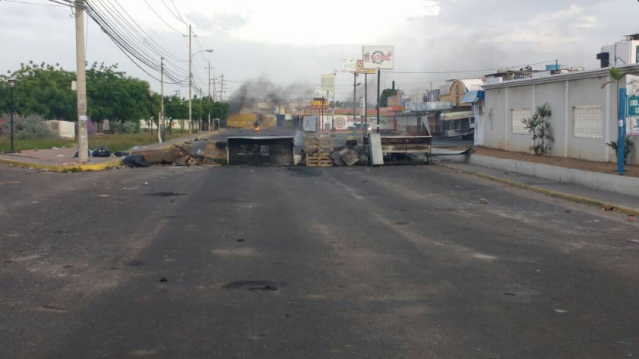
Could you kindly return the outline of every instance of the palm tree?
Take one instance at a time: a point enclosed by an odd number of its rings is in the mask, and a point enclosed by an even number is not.
[[[619,103],[619,89],[621,80],[626,76],[626,73],[622,74],[619,70],[619,69],[615,67],[612,67],[608,70],[610,71],[610,75],[613,80],[607,82],[601,85],[602,89],[609,84],[616,83],[617,85],[616,97],[617,111],[617,120],[619,117],[619,110],[620,112]]]

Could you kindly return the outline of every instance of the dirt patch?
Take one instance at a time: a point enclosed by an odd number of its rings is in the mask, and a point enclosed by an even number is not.
[[[616,175],[617,166],[616,163],[611,163],[595,162],[568,158],[554,157],[542,157],[520,152],[510,152],[502,150],[482,147],[476,147],[474,153],[485,156],[522,161],[538,163],[575,169]],[[639,166],[633,165],[626,165],[625,170],[625,176],[639,178]]]

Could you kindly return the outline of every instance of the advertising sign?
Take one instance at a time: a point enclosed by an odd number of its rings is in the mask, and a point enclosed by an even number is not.
[[[626,83],[627,95],[630,96],[639,96],[639,76],[635,75],[627,74],[626,77]]]
[[[349,72],[351,73],[356,71],[357,60],[352,58],[347,58],[349,59],[343,59],[342,66],[342,72]]]
[[[626,128],[626,132],[627,136],[639,136],[639,117],[631,117],[627,119]]]
[[[394,46],[363,46],[363,69],[375,69],[390,70],[394,69]]]
[[[364,119],[358,115],[354,120],[352,115],[336,115],[334,122],[335,130],[347,130],[352,129],[356,125],[360,127]],[[394,117],[380,117],[380,129],[385,130],[394,130],[396,121]],[[367,117],[367,123],[374,129],[376,130],[377,122],[375,117]]]
[[[323,91],[330,92],[334,92],[335,84],[335,76],[332,74],[325,74],[321,75],[321,81],[320,90]]]
[[[311,103],[311,107],[314,109],[326,109],[327,107],[327,100],[323,98],[314,98]]]
[[[376,74],[376,69],[364,69],[363,60],[357,60],[357,73],[362,74]]]
[[[626,131],[627,135],[632,136],[639,136],[639,96],[627,96],[628,112],[627,110],[628,117],[626,123]]]

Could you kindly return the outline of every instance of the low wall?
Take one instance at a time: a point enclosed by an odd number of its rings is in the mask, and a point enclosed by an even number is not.
[[[577,184],[592,188],[635,196],[639,196],[639,179],[637,178],[620,176],[580,170],[529,162],[498,158],[473,154],[467,157],[466,162],[474,165],[502,170],[556,181]]]

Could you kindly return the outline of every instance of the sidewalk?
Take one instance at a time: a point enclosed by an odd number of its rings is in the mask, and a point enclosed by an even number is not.
[[[55,150],[51,149],[41,150],[26,150],[16,154],[0,154],[0,164],[8,165],[16,167],[29,168],[59,172],[86,171],[99,171],[104,170],[110,167],[116,167],[121,164],[122,158],[110,157],[106,158],[90,157],[88,163],[83,165],[78,162],[72,157],[77,150],[74,148],[62,148]],[[142,146],[135,150],[131,149],[132,153],[138,150],[151,150],[167,148],[175,144],[183,143],[196,137],[203,139],[219,133],[219,131],[214,131],[210,132],[200,133],[185,136],[168,141],[162,144],[158,143],[150,145]]]
[[[437,160],[435,163],[439,165],[457,170],[473,175],[513,186],[530,190],[552,196],[569,200],[580,203],[609,207],[610,205],[615,209],[632,215],[639,216],[639,197],[621,194],[609,191],[600,190],[576,184],[556,181],[509,172],[502,170],[484,167],[471,164],[455,162],[448,162],[445,160]]]

